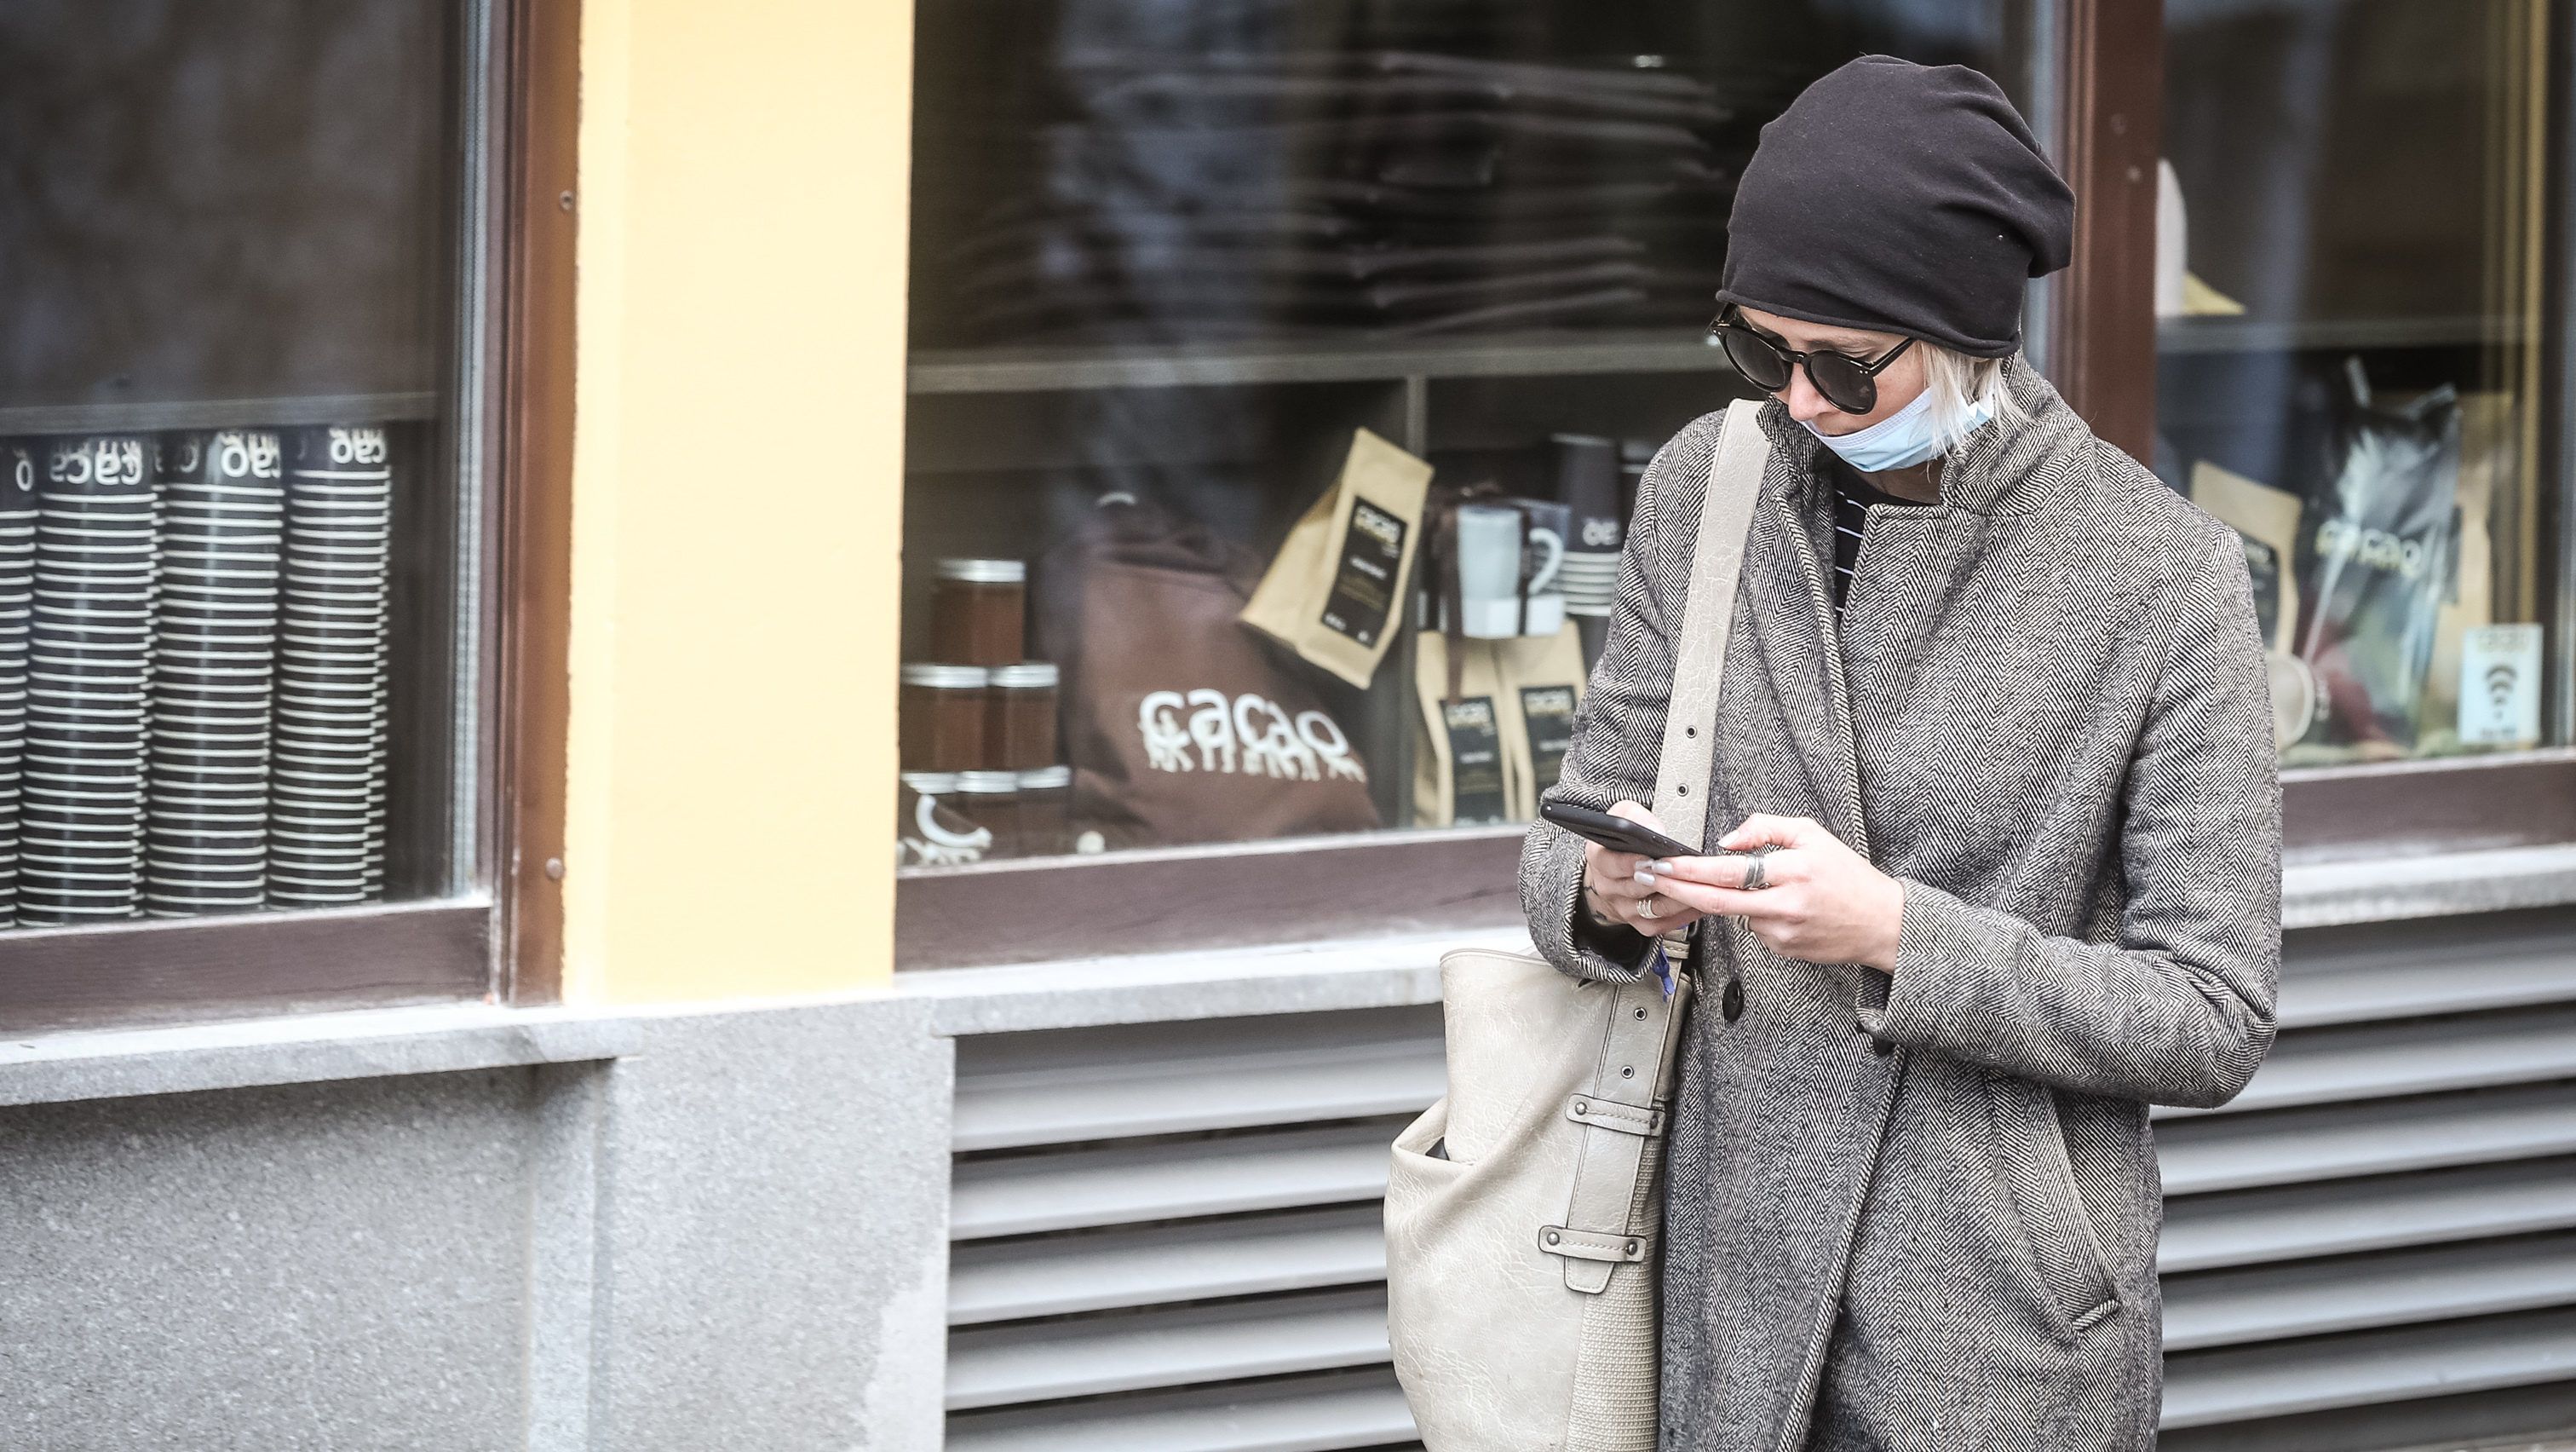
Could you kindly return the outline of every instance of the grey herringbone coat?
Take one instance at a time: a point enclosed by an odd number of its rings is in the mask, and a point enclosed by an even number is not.
[[[2146,1449],[2154,1444],[2160,1391],[2159,1184],[2147,1105],[2219,1105],[2245,1085],[2272,1039],[2279,936],[2279,802],[2267,678],[2238,540],[2090,431],[2018,358],[2006,378],[2032,421],[1984,428],[1945,464],[1942,506],[1872,510],[1838,637],[1826,589],[1832,511],[1811,466],[1818,445],[1774,403],[1759,415],[1774,448],[1749,537],[1718,719],[1708,830],[1711,841],[1754,811],[1815,818],[1903,883],[1904,907],[1896,973],[1782,959],[1733,921],[1696,935],[1697,996],[1681,1049],[1664,1235],[1662,1445],[1691,1452]],[[1639,494],[1616,618],[1554,796],[1589,805],[1650,800],[1694,531],[1722,414],[1708,414],[1660,451]],[[1528,919],[1539,949],[1569,973],[1626,980],[1638,971],[1576,942],[1582,844],[1544,823],[1532,829],[1521,870]],[[1728,975],[1741,974],[1740,1014],[1723,1013]]]

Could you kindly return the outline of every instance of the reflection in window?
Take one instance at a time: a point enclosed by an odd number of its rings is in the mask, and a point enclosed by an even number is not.
[[[1387,5],[1368,0],[962,0],[923,11],[918,50],[899,862],[936,867],[1000,857],[1525,820],[1558,768],[1589,662],[1602,646],[1634,484],[1656,445],[1736,392],[1719,351],[1705,346],[1734,178],[1765,123],[1816,76],[1867,50],[1977,65],[2025,96],[2035,3],[1863,0]],[[1055,727],[1040,765],[1027,724],[1051,709]]]
[[[2268,642],[2285,765],[2324,764],[2532,746],[2541,739],[2544,672],[2537,457],[2545,10],[2536,0],[2167,0],[2166,152],[2157,285],[2160,349],[2157,469],[2242,534]]]

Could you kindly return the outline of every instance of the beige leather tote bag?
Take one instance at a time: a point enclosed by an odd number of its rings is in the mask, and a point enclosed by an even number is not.
[[[1687,976],[1676,972],[1670,999],[1653,977],[1630,987],[1575,979],[1534,954],[1459,949],[1443,957],[1448,1094],[1397,1137],[1385,1206],[1392,1360],[1429,1452],[1652,1452],[1657,1436],[1658,1332],[1656,1284],[1664,1138]],[[1674,786],[1709,780],[1713,731],[1683,731],[1684,725],[1713,723],[1743,550],[1768,448],[1749,401],[1731,406],[1703,508],[1663,745],[1655,811],[1678,839],[1699,842],[1705,829],[1705,790],[1684,796]]]

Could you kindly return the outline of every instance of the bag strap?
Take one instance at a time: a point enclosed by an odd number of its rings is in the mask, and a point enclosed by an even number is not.
[[[1770,449],[1759,426],[1757,402],[1737,400],[1728,410],[1699,519],[1690,585],[1678,635],[1653,806],[1670,836],[1694,845],[1704,844],[1707,827],[1707,788],[1713,760],[1716,713],[1747,536]]]
[[[1661,1146],[1683,1011],[1693,984],[1677,971],[1670,997],[1652,973],[1638,984],[1616,986],[1590,1088],[1571,1097],[1562,1111],[1583,1129],[1566,1222],[1539,1228],[1539,1248],[1562,1259],[1568,1288],[1593,1295],[1607,1289],[1616,1265],[1646,1260],[1656,1231],[1646,1213],[1648,1148]],[[1686,842],[1704,843],[1717,702],[1747,537],[1770,449],[1752,401],[1731,404],[1710,474],[1696,537],[1689,590],[1678,640],[1654,808],[1671,834]],[[1669,934],[1663,950],[1679,963],[1687,938]]]

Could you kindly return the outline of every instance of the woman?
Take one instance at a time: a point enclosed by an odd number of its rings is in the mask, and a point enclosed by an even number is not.
[[[1535,941],[1566,972],[1626,982],[1651,969],[1655,935],[1690,926],[1696,989],[1677,1078],[1663,1244],[1662,1445],[1676,1449],[2144,1449],[2154,1445],[2160,1392],[2159,1189],[2148,1105],[2218,1106],[2242,1090],[2270,1043],[2279,939],[2279,802],[2265,670],[2239,541],[2089,429],[2016,353],[2022,286],[2067,260],[2073,202],[2003,95],[1977,73],[1870,56],[1821,79],[1765,130],[1734,203],[1720,331],[1740,370],[1777,400],[1759,413],[1772,450],[1748,539],[1718,713],[1707,856],[1641,862],[1539,824],[1524,852],[1522,892]],[[1709,414],[1662,449],[1640,490],[1615,620],[1554,797],[1647,820],[1696,523],[1723,414]]]

